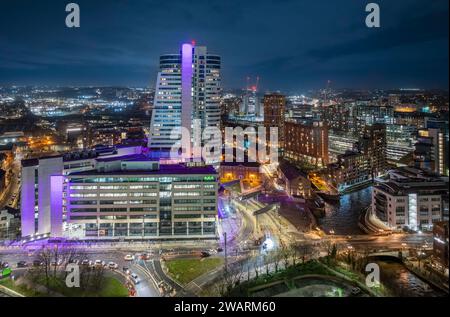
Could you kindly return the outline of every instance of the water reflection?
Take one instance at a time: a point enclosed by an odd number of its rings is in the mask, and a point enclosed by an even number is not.
[[[362,234],[362,230],[358,226],[358,219],[361,211],[368,207],[371,202],[372,187],[369,187],[341,196],[339,205],[334,205],[326,204],[326,216],[319,220],[319,225],[327,232],[334,230],[335,234],[345,235]]]
[[[423,281],[405,268],[402,264],[390,261],[376,261],[380,267],[381,278],[381,283],[391,290],[393,296],[412,297],[429,297],[446,296],[443,292],[432,288],[429,284]]]

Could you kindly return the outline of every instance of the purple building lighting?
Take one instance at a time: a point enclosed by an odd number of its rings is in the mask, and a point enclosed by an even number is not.
[[[56,176],[51,176],[51,203],[50,207],[51,219],[51,237],[62,237],[62,227],[63,225],[62,220],[63,214],[62,210],[63,206],[63,176],[58,175]]]
[[[194,49],[192,44],[182,44],[182,66],[181,74],[182,78],[182,111],[181,120],[182,126],[190,131],[191,130],[193,106],[192,101],[192,92],[193,70],[193,49]]]

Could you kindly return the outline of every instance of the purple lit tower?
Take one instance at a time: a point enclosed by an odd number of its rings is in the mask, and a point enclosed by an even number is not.
[[[158,158],[169,158],[171,148],[182,138],[178,130],[172,130],[182,127],[189,129],[193,137],[192,129],[194,120],[199,120],[201,131],[209,127],[215,127],[220,128],[220,107],[219,103],[221,90],[221,60],[220,56],[209,54],[205,46],[196,46],[195,42],[183,44],[179,54],[169,54],[160,56],[160,69],[157,79],[154,107],[150,130],[149,145],[152,155]]]

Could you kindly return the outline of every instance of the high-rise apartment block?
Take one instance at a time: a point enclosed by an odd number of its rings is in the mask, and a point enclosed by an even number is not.
[[[153,156],[162,157],[168,157],[170,150],[181,138],[180,126],[191,132],[191,146],[193,141],[194,120],[199,120],[201,131],[213,127],[220,128],[221,61],[220,56],[209,54],[206,47],[192,44],[183,44],[180,53],[160,56],[160,69],[157,78],[154,106],[151,123],[151,130],[148,144]],[[190,158],[193,153],[185,153],[184,158]]]
[[[278,145],[281,150],[284,146],[284,129],[286,106],[286,98],[284,95],[277,93],[272,93],[270,94],[266,94],[263,101],[264,107],[264,126],[266,129],[266,135],[267,143],[270,144],[270,128],[278,128]]]

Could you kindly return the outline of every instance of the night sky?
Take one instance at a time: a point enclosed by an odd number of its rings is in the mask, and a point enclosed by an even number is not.
[[[75,85],[127,85],[152,86],[156,79],[159,55],[177,52],[181,43],[195,39],[198,44],[208,46],[209,51],[223,56],[223,88],[244,88],[247,76],[261,76],[261,90],[278,90],[286,92],[300,92],[324,87],[329,79],[335,88],[448,88],[448,31],[449,17],[448,0],[366,0],[186,0],[120,0],[114,1],[94,0],[0,0],[0,84]],[[70,29],[65,26],[65,5],[70,2],[79,3],[81,10],[81,29]],[[381,29],[365,27],[365,5],[370,2],[377,2],[381,8]]]

